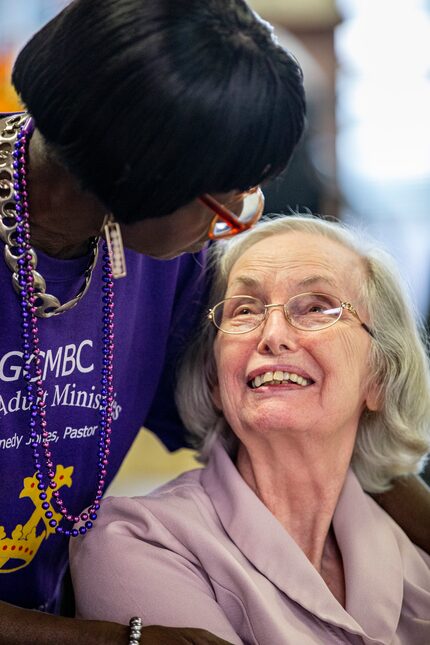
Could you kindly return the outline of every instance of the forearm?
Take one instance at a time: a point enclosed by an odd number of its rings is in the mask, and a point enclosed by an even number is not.
[[[375,500],[381,505],[401,527],[415,544],[430,554],[430,489],[420,477],[416,476],[397,478],[393,483],[393,488],[385,493],[374,495]]]
[[[7,603],[0,602],[0,645],[59,645],[76,645],[76,643],[85,643],[85,645],[127,645],[129,641],[129,630],[127,626],[101,621],[91,621],[66,618],[13,606]]]
[[[86,645],[127,645],[129,641],[129,627],[115,623],[104,621],[85,620],[62,617],[31,610],[16,607],[0,601],[0,645],[75,645],[80,642]],[[204,630],[188,628],[179,628],[151,625],[142,628],[141,645],[204,645],[231,645],[230,643]]]

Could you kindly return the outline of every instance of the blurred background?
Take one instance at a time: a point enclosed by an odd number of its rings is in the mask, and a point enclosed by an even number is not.
[[[397,259],[410,286],[421,324],[429,329],[430,308],[430,0],[249,0],[249,4],[265,19],[273,23],[279,41],[294,53],[303,67],[308,101],[308,132],[287,173],[265,189],[267,212],[288,212],[299,210],[336,217],[364,227]],[[68,3],[64,0],[0,0],[0,112],[19,109],[19,102],[10,84],[10,73],[16,53],[34,32]],[[184,470],[197,466],[192,451],[184,449],[170,456],[149,432],[142,430],[110,490],[113,494],[140,494]]]

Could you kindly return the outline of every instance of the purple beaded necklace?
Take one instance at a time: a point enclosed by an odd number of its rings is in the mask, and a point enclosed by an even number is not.
[[[70,537],[75,537],[91,529],[96,518],[104,488],[110,450],[113,395],[113,368],[114,326],[113,277],[106,242],[103,247],[103,285],[102,289],[103,315],[103,359],[102,364],[100,418],[98,444],[97,486],[95,498],[86,512],[75,515],[68,510],[61,496],[54,479],[55,473],[48,439],[45,394],[42,381],[36,301],[37,297],[34,281],[30,240],[29,209],[27,187],[27,156],[29,140],[34,130],[34,121],[30,118],[19,130],[13,152],[13,173],[16,208],[16,235],[18,274],[22,327],[23,351],[25,367],[24,374],[27,394],[30,405],[30,436],[40,500],[49,524],[57,533]],[[80,528],[64,528],[54,518],[48,500],[48,489],[52,490],[52,499],[65,520],[72,523],[82,522]],[[41,445],[37,440],[37,427],[41,429]]]

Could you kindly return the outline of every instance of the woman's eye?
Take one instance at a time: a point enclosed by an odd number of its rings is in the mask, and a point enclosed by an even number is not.
[[[241,308],[237,308],[233,315],[234,316],[248,315],[252,313],[253,313],[249,307],[239,307]]]

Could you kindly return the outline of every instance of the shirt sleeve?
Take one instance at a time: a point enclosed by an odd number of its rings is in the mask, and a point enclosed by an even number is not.
[[[202,628],[236,645],[242,645],[243,641],[238,636],[217,601],[211,583],[195,558],[143,504],[128,498],[109,498],[103,502],[101,514],[94,529],[82,538],[72,540],[70,551],[71,570],[76,600],[77,616],[81,618],[105,620],[128,624],[130,616],[141,616],[144,625],[155,625]]]
[[[177,410],[175,402],[175,393],[178,367],[180,360],[192,336],[198,332],[199,327],[203,323],[210,285],[210,276],[206,269],[206,251],[196,254],[183,256],[177,282],[172,321],[163,369],[157,390],[144,424],[147,428],[155,433],[171,452],[187,445],[185,431]]]

